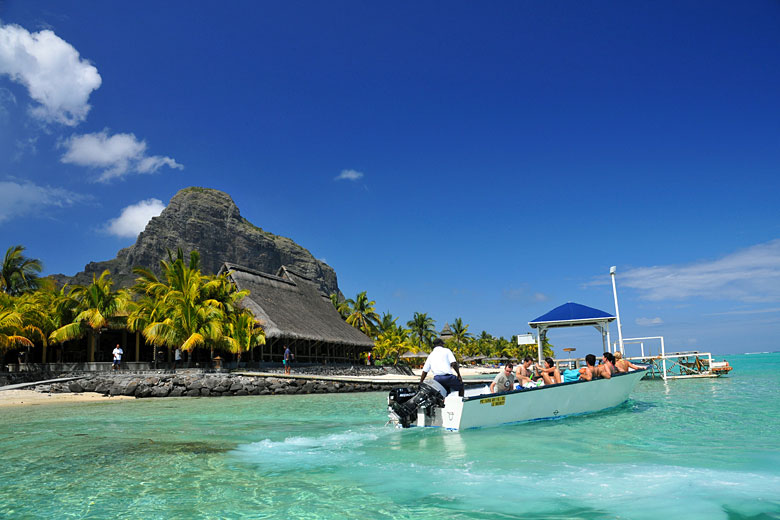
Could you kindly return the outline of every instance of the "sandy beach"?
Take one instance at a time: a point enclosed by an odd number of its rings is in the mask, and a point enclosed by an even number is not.
[[[135,399],[134,397],[128,396],[107,396],[97,393],[92,392],[76,393],[58,393],[54,394],[42,393],[31,390],[6,390],[0,392],[0,407],[31,406],[58,403],[89,402],[115,400]]]

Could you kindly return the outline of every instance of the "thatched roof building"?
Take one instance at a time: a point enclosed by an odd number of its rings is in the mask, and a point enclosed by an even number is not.
[[[285,345],[290,347],[298,361],[311,362],[358,362],[361,354],[373,348],[373,341],[359,330],[347,324],[333,306],[328,296],[322,293],[316,283],[282,266],[276,275],[261,272],[230,263],[224,263],[220,272],[228,271],[230,278],[240,290],[248,289],[251,293],[238,304],[249,310],[263,326],[266,334],[266,344],[260,351],[261,360],[272,361],[281,361]]]

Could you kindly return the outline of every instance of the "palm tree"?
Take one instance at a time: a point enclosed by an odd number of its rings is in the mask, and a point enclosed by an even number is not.
[[[472,337],[468,330],[469,325],[464,325],[461,318],[459,317],[455,319],[451,328],[453,334],[453,338],[459,345],[464,343],[468,339]]]
[[[242,353],[250,350],[259,345],[266,344],[265,333],[262,327],[250,312],[246,311],[233,314],[231,321],[228,326],[229,336],[226,341],[230,352],[237,355],[237,362],[240,363]]]
[[[209,342],[213,345],[225,342],[226,320],[226,302],[213,298],[222,288],[222,281],[203,276],[199,268],[199,255],[196,250],[190,253],[189,263],[185,263],[182,250],[178,249],[176,259],[169,250],[169,260],[159,262],[167,282],[160,281],[150,270],[135,267],[134,272],[140,276],[134,289],[149,299],[134,311],[131,322],[135,328],[144,323],[143,334],[145,338],[156,346],[164,346],[170,348],[178,347],[188,352]]]
[[[395,327],[379,334],[373,350],[375,356],[379,359],[392,359],[394,365],[397,365],[402,355],[407,352],[417,352],[418,348],[414,344],[411,339],[409,330],[401,327]]]
[[[411,330],[412,337],[416,337],[418,341],[418,348],[422,349],[422,345],[424,343],[430,348],[432,340],[436,333],[434,326],[435,322],[432,318],[428,317],[426,313],[415,312],[412,320],[406,323]]]
[[[126,328],[128,304],[130,300],[130,295],[126,290],[112,291],[113,281],[110,277],[110,272],[106,270],[98,277],[93,274],[93,282],[87,286],[74,285],[67,296],[78,302],[75,309],[78,313],[72,322],[61,326],[52,332],[49,337],[52,342],[58,343],[83,337],[85,333],[89,335],[89,352],[88,357],[90,362],[94,361],[94,354],[99,345],[99,335],[103,329],[122,329]]]
[[[17,295],[23,292],[36,290],[40,286],[40,281],[38,275],[42,270],[42,264],[40,260],[28,258],[23,254],[25,247],[21,245],[16,245],[8,248],[5,254],[0,272],[0,290],[13,295]]]
[[[394,330],[399,327],[396,323],[398,318],[394,318],[391,313],[385,312],[382,316],[378,326],[380,333],[384,333],[389,332]]]
[[[377,323],[381,320],[375,310],[375,301],[369,300],[365,291],[358,293],[355,300],[346,300],[351,303],[351,309],[346,319],[347,323],[360,330],[370,337],[376,337],[378,332]]]
[[[329,297],[331,302],[336,310],[338,311],[342,318],[342,319],[346,320],[346,319],[349,314],[350,306],[348,305],[344,306],[343,304],[347,301],[340,301],[338,293],[332,293]],[[352,300],[347,300],[350,302]]]
[[[24,328],[24,324],[22,318],[18,312],[8,309],[4,309],[0,311],[0,352],[6,349],[20,346],[33,347],[33,342],[25,335],[21,334]]]

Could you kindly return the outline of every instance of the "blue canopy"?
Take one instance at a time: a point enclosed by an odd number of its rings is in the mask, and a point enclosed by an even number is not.
[[[615,316],[603,311],[580,304],[570,302],[560,306],[537,318],[529,322],[529,326],[533,328],[542,327],[542,328],[604,324],[614,320]]]

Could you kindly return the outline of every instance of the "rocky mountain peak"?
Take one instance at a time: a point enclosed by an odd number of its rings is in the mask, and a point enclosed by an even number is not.
[[[202,272],[210,274],[215,274],[224,262],[230,262],[264,272],[275,274],[279,267],[284,265],[299,274],[315,281],[327,295],[338,291],[336,272],[329,266],[318,260],[307,250],[288,238],[275,235],[255,226],[241,216],[239,209],[228,194],[214,189],[195,187],[188,187],[177,192],[159,216],[152,218],[138,237],[135,244],[119,251],[115,260],[88,263],[84,271],[70,278],[59,276],[55,277],[61,282],[85,284],[91,282],[92,274],[99,274],[108,268],[119,286],[126,287],[132,285],[135,279],[131,269],[136,266],[144,266],[159,273],[159,262],[167,257],[168,249],[175,252],[179,247],[188,255],[190,251],[197,250],[200,254]]]

